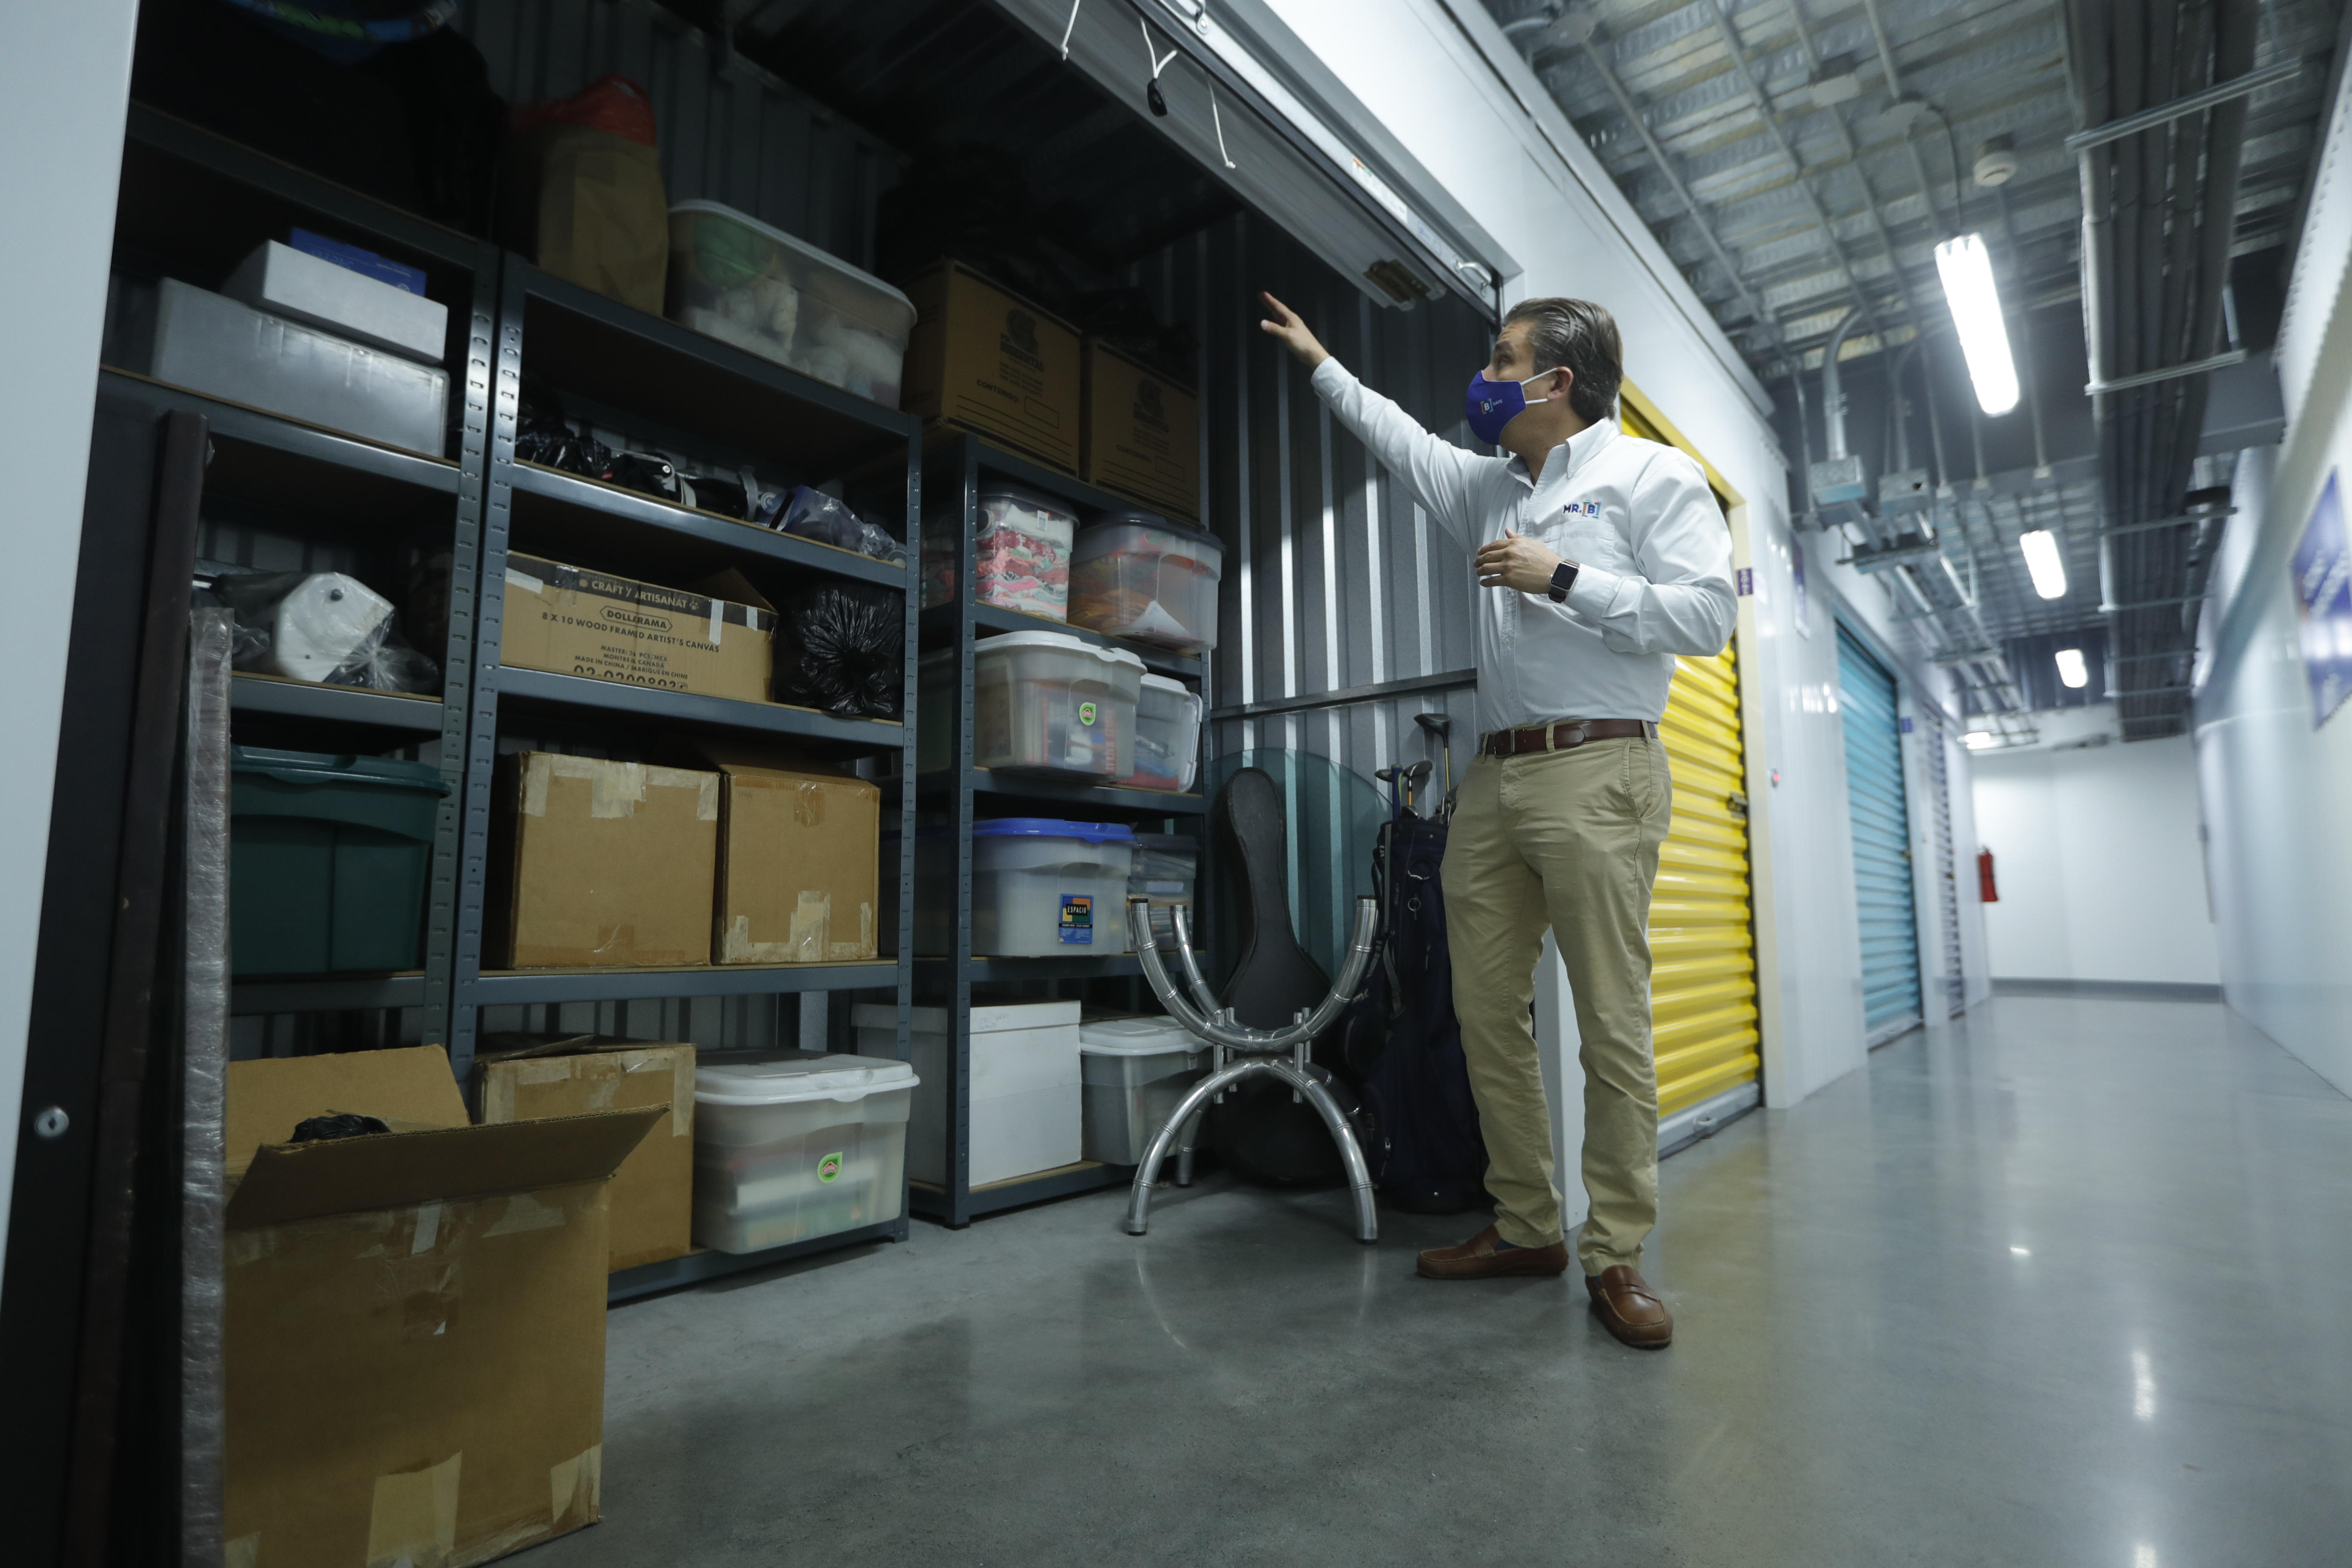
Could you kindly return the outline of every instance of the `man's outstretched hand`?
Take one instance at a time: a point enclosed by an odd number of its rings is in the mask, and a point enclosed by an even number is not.
[[[1505,536],[1478,548],[1474,562],[1480,587],[1508,589],[1529,595],[1549,595],[1555,568],[1563,559],[1537,540],[1507,531]]]
[[[1262,292],[1261,298],[1271,317],[1261,321],[1261,330],[1280,340],[1310,372],[1330,356],[1299,316],[1268,292]]]

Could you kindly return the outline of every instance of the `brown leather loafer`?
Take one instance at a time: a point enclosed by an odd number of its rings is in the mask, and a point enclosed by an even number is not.
[[[1616,1265],[1585,1279],[1593,1310],[1610,1333],[1622,1343],[1635,1348],[1653,1349],[1667,1347],[1673,1337],[1673,1320],[1662,1301],[1633,1266]]]
[[[1426,1249],[1418,1255],[1417,1270],[1422,1277],[1436,1279],[1478,1279],[1518,1276],[1559,1276],[1568,1266],[1568,1253],[1564,1240],[1540,1247],[1514,1247],[1498,1250],[1498,1231],[1491,1225],[1469,1241],[1457,1247]]]

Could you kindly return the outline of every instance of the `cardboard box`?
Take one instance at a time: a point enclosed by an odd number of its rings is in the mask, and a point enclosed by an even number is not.
[[[232,1063],[226,1115],[232,1192],[224,1256],[225,1559],[239,1564],[474,1564],[595,1521],[599,1514],[606,1279],[605,1183],[659,1117],[649,1109],[470,1127],[443,1051],[428,1047]],[[297,1144],[285,1142],[304,1118],[345,1110],[377,1115],[396,1128],[387,1134]]]
[[[513,667],[750,701],[770,700],[776,614],[740,574],[730,570],[697,585],[698,591],[673,589],[512,552],[507,558],[500,662]]]
[[[919,313],[906,358],[903,408],[990,437],[1076,475],[1080,458],[1082,375],[1079,335],[1074,327],[996,286],[959,262],[939,262],[906,286]]]
[[[546,1039],[508,1036],[487,1037],[477,1058],[482,1123],[488,1125],[613,1110],[660,1108],[660,1119],[615,1173],[607,1188],[609,1268],[615,1271],[682,1256],[690,1248],[696,1050],[691,1044],[638,1042],[589,1035]]]
[[[1081,478],[1087,482],[1175,517],[1190,520],[1199,517],[1200,443],[1197,398],[1192,391],[1104,343],[1089,339],[1084,345],[1084,431]]]
[[[489,889],[494,962],[514,967],[703,965],[709,962],[720,780],[712,773],[569,755],[528,752],[501,761]]]
[[[546,125],[509,140],[502,152],[499,174],[501,243],[532,258],[541,269],[639,310],[659,315],[664,304],[669,251],[668,206],[657,149],[613,132],[583,126]]]
[[[871,962],[877,957],[880,899],[879,862],[880,786],[776,752],[704,742],[697,750],[721,774],[720,828],[711,962],[725,964]]]

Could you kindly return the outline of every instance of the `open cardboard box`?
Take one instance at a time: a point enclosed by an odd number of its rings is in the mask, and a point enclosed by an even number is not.
[[[473,1127],[442,1049],[426,1047],[237,1062],[230,1066],[226,1134],[231,1181],[225,1266],[226,1562],[231,1568],[474,1564],[594,1521],[599,1510],[607,1251],[606,1182],[664,1112],[655,1107]],[[303,1144],[288,1142],[299,1121],[338,1111],[376,1115],[394,1131]]]

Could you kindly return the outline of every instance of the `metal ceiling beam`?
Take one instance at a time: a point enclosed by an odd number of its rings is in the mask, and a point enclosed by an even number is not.
[[[2250,356],[2244,349],[2232,349],[2192,363],[2161,367],[2105,381],[2094,381],[2084,385],[2084,395],[2093,396],[2113,394],[2182,377],[2203,374],[2243,362]]]
[[[2074,153],[2138,133],[2252,93],[2263,88],[2295,78],[2305,68],[2301,59],[2293,59],[2238,76],[2210,88],[2173,100],[2168,103],[2073,134],[2063,142],[2067,151]]]

